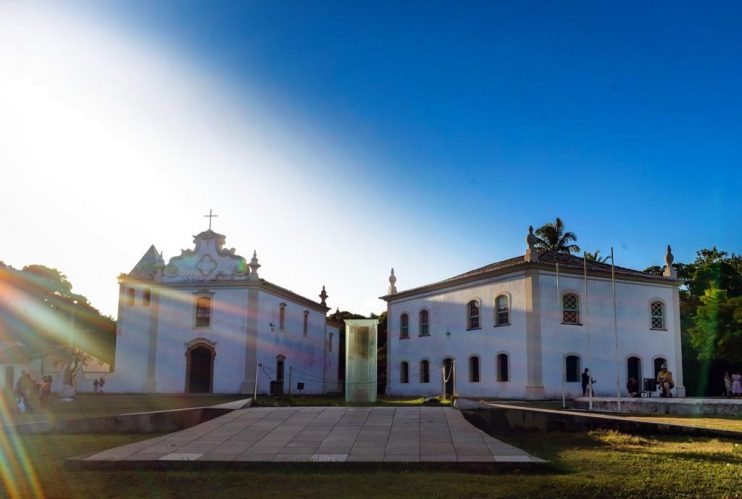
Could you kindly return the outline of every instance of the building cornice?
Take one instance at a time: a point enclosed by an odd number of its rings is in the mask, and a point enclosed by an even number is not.
[[[263,279],[256,281],[249,281],[245,279],[239,280],[181,281],[166,283],[160,282],[144,281],[126,278],[120,280],[121,285],[130,284],[145,284],[154,289],[164,288],[169,289],[187,289],[191,290],[218,289],[256,289],[277,295],[326,314],[330,309],[327,307],[285,288],[281,287]]]
[[[455,288],[465,285],[487,281],[493,278],[506,276],[524,272],[543,271],[553,275],[556,271],[556,265],[547,263],[521,262],[503,268],[499,268],[469,276],[426,285],[392,294],[388,294],[380,297],[383,301],[391,302],[433,292]],[[677,287],[682,285],[682,280],[660,276],[616,274],[616,282],[632,282],[671,287]],[[577,266],[560,264],[559,269],[560,275],[566,275],[583,277],[583,269]],[[610,271],[594,270],[588,270],[588,278],[612,279]]]

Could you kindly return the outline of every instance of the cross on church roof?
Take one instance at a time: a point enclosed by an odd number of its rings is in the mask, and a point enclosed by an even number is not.
[[[212,220],[214,217],[218,217],[218,215],[216,215],[212,214],[212,210],[210,208],[210,211],[208,215],[205,215],[203,216],[209,218],[209,230],[211,230]]]

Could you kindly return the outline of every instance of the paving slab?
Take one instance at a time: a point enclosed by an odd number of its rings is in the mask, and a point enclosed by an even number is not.
[[[136,462],[161,467],[166,463],[221,463],[231,465],[238,463],[408,463],[493,463],[515,463],[544,464],[542,460],[486,434],[469,423],[457,409],[446,407],[360,407],[334,407],[268,408],[252,407],[235,411],[197,426],[153,439],[108,450],[70,460],[83,467],[95,468],[95,464],[104,462],[109,470],[120,460],[130,466]]]

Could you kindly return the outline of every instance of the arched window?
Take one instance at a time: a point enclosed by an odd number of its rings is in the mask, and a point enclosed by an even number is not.
[[[563,318],[562,322],[565,324],[579,324],[580,317],[579,316],[579,296],[572,293],[563,294],[562,302],[563,300]]]
[[[303,323],[303,336],[307,336],[308,332],[309,315],[309,311],[304,310]]]
[[[400,338],[409,338],[409,317],[407,313],[403,313],[400,317]]]
[[[201,296],[196,299],[196,315],[195,326],[205,328],[210,326],[211,306],[211,298],[209,297]]]
[[[143,293],[143,305],[145,306],[149,306],[151,301],[151,293],[149,289],[145,289]]]
[[[500,295],[496,298],[495,303],[496,312],[495,315],[495,325],[500,326],[509,324],[509,301],[507,295]]]
[[[658,374],[660,371],[662,367],[662,365],[666,365],[667,363],[666,359],[662,357],[658,357],[654,359],[654,378],[656,379]]]
[[[580,382],[580,360],[579,356],[573,355],[568,355],[565,359],[565,382]]]
[[[409,363],[406,361],[402,361],[400,367],[400,383],[406,384],[409,383]]]
[[[284,330],[285,328],[286,312],[286,304],[282,302],[279,306],[279,330]]]
[[[429,336],[429,324],[428,317],[429,319],[429,314],[427,310],[421,310],[419,316],[419,336]]]
[[[655,329],[660,330],[665,329],[665,319],[664,304],[660,301],[655,301],[650,304],[651,329]]]
[[[478,329],[480,326],[480,308],[478,302],[475,300],[473,300],[468,303],[467,308],[467,329]]]
[[[509,363],[508,354],[502,353],[497,355],[497,381],[502,382],[509,382]]]
[[[420,363],[420,383],[430,383],[430,377],[429,360],[422,360]]]
[[[127,292],[128,300],[128,305],[133,306],[135,303],[135,292],[134,288],[129,288]]]
[[[480,382],[480,372],[479,357],[475,356],[471,356],[469,359],[469,382],[476,383]]]

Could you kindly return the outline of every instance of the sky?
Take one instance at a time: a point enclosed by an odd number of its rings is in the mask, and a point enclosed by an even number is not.
[[[742,121],[742,32],[738,28],[742,6],[733,2],[708,5],[680,2],[273,2],[137,1],[0,2],[0,222],[4,234],[0,260],[19,268],[34,263],[56,267],[102,312],[116,317],[117,274],[129,271],[152,243],[169,259],[192,245],[192,236],[208,228],[206,213],[215,210],[214,230],[227,236],[226,246],[249,258],[257,250],[263,278],[313,299],[326,284],[329,306],[361,313],[382,312],[390,268],[394,266],[400,290],[432,282],[524,252],[527,229],[561,217],[585,250],[607,254],[614,245],[617,264],[638,269],[662,264],[666,245],[671,243],[677,262],[691,261],[699,248],[714,246],[741,253]]]

